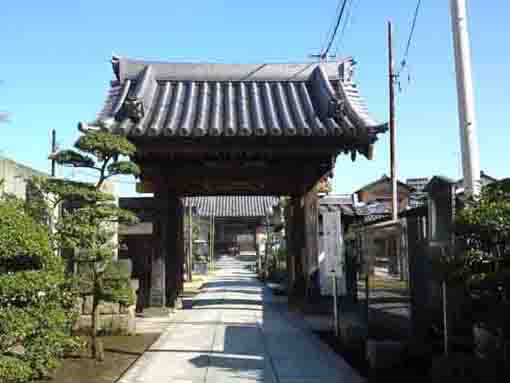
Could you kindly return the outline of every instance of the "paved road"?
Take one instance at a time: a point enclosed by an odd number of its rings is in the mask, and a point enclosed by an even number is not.
[[[252,273],[246,268],[247,264],[228,257],[222,257],[218,263],[220,271],[217,276],[203,287],[202,292],[194,298],[192,309],[179,311],[173,318],[173,322],[159,339],[121,379],[120,383],[254,383],[258,382],[281,383],[355,383],[363,381],[345,362],[307,330],[302,320],[287,311],[283,298],[275,297],[257,281]]]

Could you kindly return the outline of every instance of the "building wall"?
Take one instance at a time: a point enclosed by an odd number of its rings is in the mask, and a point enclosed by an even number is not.
[[[255,245],[256,243],[256,227],[261,218],[259,217],[241,217],[229,218],[228,217],[215,219],[215,231],[217,234],[215,237],[215,247],[220,253],[227,252],[229,248],[235,245],[240,245],[242,251],[256,251]]]
[[[24,199],[26,198],[27,190],[27,180],[32,177],[37,176],[49,176],[44,173],[18,163],[10,159],[4,157],[0,157],[0,180],[4,180],[0,188],[0,194],[3,193],[14,195],[19,198]]]

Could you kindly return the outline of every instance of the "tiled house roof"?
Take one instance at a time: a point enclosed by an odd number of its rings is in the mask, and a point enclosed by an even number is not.
[[[164,63],[115,58],[111,61],[117,80],[113,81],[105,104],[96,121],[90,124],[80,123],[80,130],[99,129],[130,137],[178,137],[231,136],[325,136],[334,137],[367,155],[369,145],[376,141],[378,134],[387,130],[387,125],[376,122],[369,114],[356,86],[352,80],[354,61],[350,59],[338,62],[294,64],[244,64],[238,65],[220,64]]]
[[[197,214],[203,216],[228,217],[263,217],[270,208],[278,204],[279,199],[277,197],[265,196],[205,196],[203,197],[188,197],[183,199],[185,206],[194,206],[197,210]]]

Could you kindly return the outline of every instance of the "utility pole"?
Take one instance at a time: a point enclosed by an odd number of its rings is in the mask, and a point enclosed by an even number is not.
[[[51,151],[50,155],[51,163],[51,177],[54,178],[56,174],[56,164],[55,155],[57,151],[56,136],[56,130],[52,128],[51,133]],[[59,216],[60,214],[60,204],[56,205],[58,206],[53,206],[53,210],[49,213],[49,227],[52,234],[55,230],[55,225],[56,215]],[[59,255],[60,253],[60,248],[56,248],[56,254]]]
[[[480,170],[478,142],[476,132],[476,126],[474,106],[474,98],[471,59],[469,40],[466,4],[466,0],[450,0],[455,62],[459,119],[462,162],[464,185],[466,195],[478,195],[480,191]]]
[[[391,171],[392,193],[392,220],[396,221],[398,218],[398,204],[397,197],[398,193],[397,174],[396,141],[395,107],[395,89],[396,75],[394,71],[393,45],[392,30],[392,22],[388,20],[388,36],[389,80],[389,114],[390,136],[390,161]]]
[[[54,129],[52,129],[51,134],[51,177],[55,177],[56,162],[54,158],[54,156],[57,150],[56,139],[56,130]]]

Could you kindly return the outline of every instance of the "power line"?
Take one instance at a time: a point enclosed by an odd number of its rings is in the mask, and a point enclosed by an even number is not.
[[[332,32],[335,24],[335,20],[337,19],[341,9],[341,3],[339,0],[335,11],[335,16],[331,21],[330,25],[327,32],[324,36],[322,43],[320,47],[320,52],[324,51],[325,48],[328,40],[328,35],[329,37]]]
[[[349,22],[349,19],[351,15],[352,6],[353,4],[353,0],[350,0],[348,3],[345,20],[341,31],[337,42],[337,45],[338,47],[341,43],[345,34],[346,29]]]
[[[328,44],[326,48],[321,54],[321,58],[326,58],[332,45],[334,41],[343,17],[343,16],[347,3],[348,0],[344,0],[342,6],[340,13],[337,18],[337,21],[333,32],[331,36]]]
[[[349,2],[346,13],[345,21],[344,23],[337,42],[335,49],[335,55],[336,55],[342,45],[345,34],[350,20],[354,13],[356,4],[357,5],[359,5],[359,1],[357,4],[355,0],[349,0]],[[351,24],[352,26],[352,21]]]
[[[413,38],[416,25],[420,9],[421,4],[421,0],[418,0],[413,19],[410,31],[405,50],[403,58],[400,65],[400,68],[397,73],[398,77],[402,71],[407,64],[408,57],[411,44]]]

